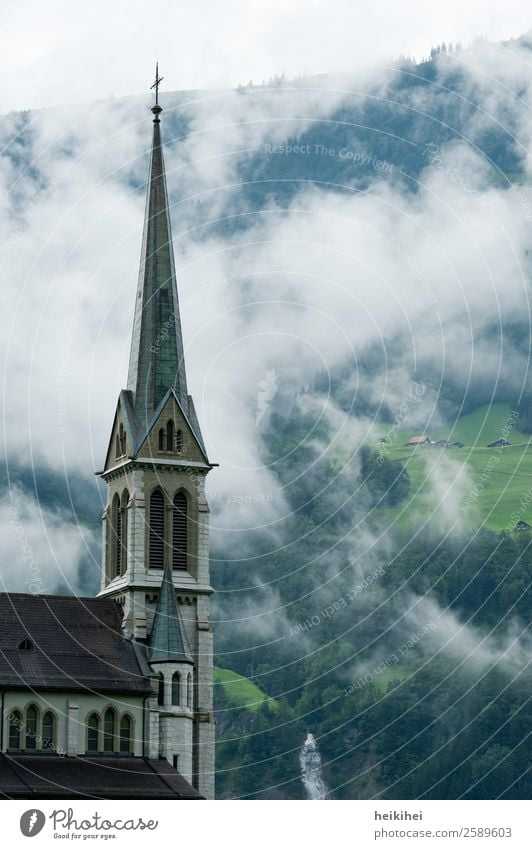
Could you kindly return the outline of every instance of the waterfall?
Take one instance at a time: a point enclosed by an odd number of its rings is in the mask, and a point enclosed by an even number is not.
[[[321,758],[314,736],[310,733],[308,733],[304,744],[300,751],[299,757],[302,775],[302,780],[309,800],[328,799],[330,798],[328,789],[323,778]]]

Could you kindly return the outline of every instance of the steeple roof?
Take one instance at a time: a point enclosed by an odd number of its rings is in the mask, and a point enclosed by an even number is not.
[[[177,600],[173,583],[171,567],[167,565],[164,570],[162,583],[149,642],[150,662],[165,661],[181,662],[185,661],[192,662],[191,657]]]
[[[168,389],[174,390],[184,409],[188,409],[188,401],[182,335],[177,290],[164,161],[161,141],[160,120],[161,107],[156,103],[151,110],[154,115],[153,126],[153,140],[149,173],[144,226],[127,387],[133,394],[133,405],[141,427],[146,425]]]

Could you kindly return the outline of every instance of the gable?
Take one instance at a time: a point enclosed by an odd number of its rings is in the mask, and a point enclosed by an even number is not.
[[[137,450],[136,457],[140,459],[156,459],[177,460],[204,463],[207,461],[205,455],[193,430],[190,422],[185,416],[173,392],[170,392],[159,413],[156,417],[147,434]]]
[[[138,427],[136,425],[136,419],[132,403],[130,391],[122,391],[118,400],[106,456],[104,468],[105,471],[114,466],[122,460],[129,456],[133,456]]]

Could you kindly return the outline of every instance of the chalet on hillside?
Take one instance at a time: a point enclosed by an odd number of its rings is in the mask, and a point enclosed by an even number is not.
[[[501,438],[487,445],[488,448],[493,448],[510,446],[511,444],[512,443],[504,438]]]
[[[417,436],[411,437],[404,447],[415,447],[421,445],[430,445],[430,439],[426,434],[421,436]]]

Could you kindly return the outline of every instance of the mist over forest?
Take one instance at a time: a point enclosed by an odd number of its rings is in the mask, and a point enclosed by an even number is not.
[[[532,230],[532,41],[524,37],[500,44],[479,40],[468,48],[440,44],[425,61],[400,60],[376,71],[267,80],[229,90],[162,92],[162,123],[188,380],[211,460],[221,465],[208,478],[214,596],[218,796],[224,798],[306,798],[298,755],[309,730],[317,740],[331,798],[527,798],[530,793],[530,595],[532,503],[532,422],[530,314]],[[99,590],[100,528],[105,492],[95,474],[103,466],[116,398],[125,384],[141,236],[150,133],[149,98],[127,98],[3,115],[0,120],[0,255],[2,264],[5,458],[1,496],[2,590],[92,595]],[[406,446],[413,437],[426,437],[427,445]]]

